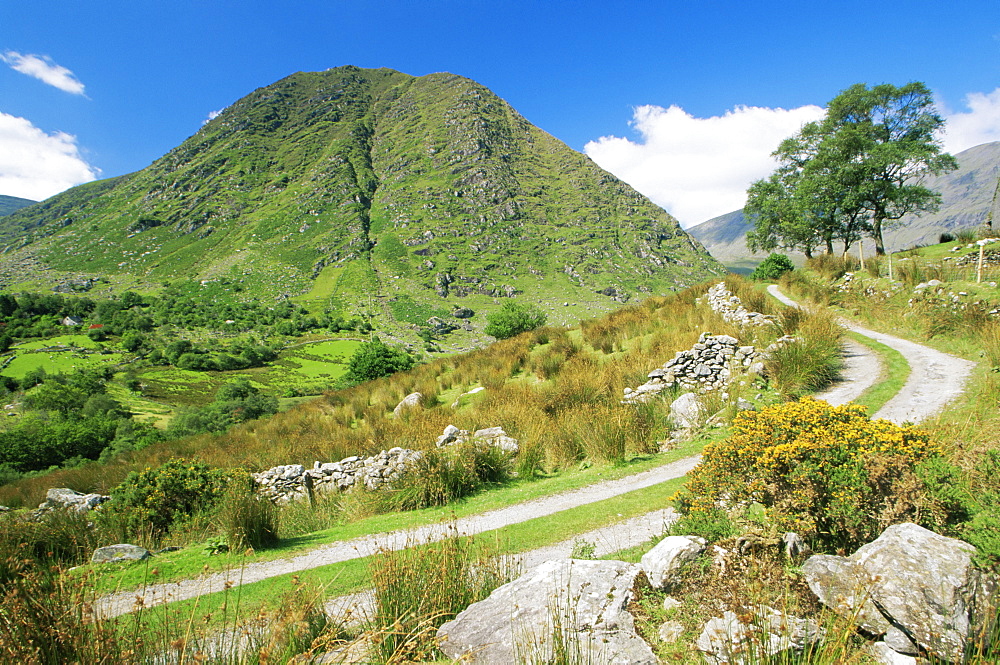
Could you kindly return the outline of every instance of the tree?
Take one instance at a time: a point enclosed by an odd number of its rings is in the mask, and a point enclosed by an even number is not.
[[[861,183],[859,192],[864,208],[871,214],[872,232],[877,254],[885,254],[882,232],[887,222],[895,221],[907,214],[935,209],[940,202],[940,195],[919,184],[918,179],[929,174],[935,175],[958,168],[954,156],[943,152],[936,134],[943,128],[944,120],[935,111],[931,91],[921,82],[912,82],[902,87],[884,84],[869,88],[864,84],[857,84],[842,92],[830,102],[824,125],[842,151],[842,167],[845,177]]]
[[[503,303],[499,309],[487,315],[487,324],[483,332],[499,339],[506,339],[527,331],[532,330],[545,324],[546,316],[539,308],[533,305],[525,305],[509,300]]]
[[[347,380],[353,383],[359,383],[389,375],[413,367],[414,359],[402,348],[386,346],[378,337],[373,337],[371,341],[363,343],[351,357],[348,362]]]
[[[754,183],[748,192],[748,212],[756,225],[747,240],[752,249],[799,248],[809,253],[819,239],[831,253],[833,240],[843,240],[846,249],[866,234],[874,238],[877,254],[884,254],[883,230],[906,214],[932,210],[940,203],[940,195],[920,184],[920,178],[958,168],[954,157],[943,152],[937,135],[945,121],[934,111],[932,95],[923,83],[913,82],[903,86],[857,84],[838,94],[829,104],[824,120],[806,125],[797,135],[785,140],[773,154],[779,161],[779,167],[768,179]]]

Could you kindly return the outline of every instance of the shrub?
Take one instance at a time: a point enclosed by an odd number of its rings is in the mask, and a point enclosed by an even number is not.
[[[506,339],[539,327],[545,324],[547,316],[535,305],[526,305],[508,300],[502,304],[499,309],[487,315],[487,324],[483,332],[499,339]]]
[[[772,253],[756,267],[750,275],[750,279],[761,281],[776,281],[785,273],[793,270],[794,266],[788,256],[782,254]]]
[[[349,359],[346,379],[353,383],[359,383],[375,379],[409,369],[414,365],[414,359],[402,348],[386,346],[377,336],[370,341],[362,344]]]
[[[226,486],[228,477],[224,471],[210,468],[203,462],[173,459],[154,469],[148,468],[141,472],[132,472],[117,486],[111,490],[111,500],[101,509],[101,517],[111,521],[123,540],[145,533],[155,541],[166,534],[174,523],[190,517],[213,506]]]
[[[743,412],[733,421],[733,434],[725,441],[706,447],[703,461],[692,473],[688,483],[678,496],[679,506],[686,515],[707,515],[724,505],[732,515],[743,516],[752,504],[762,504],[777,530],[794,531],[811,540],[818,551],[847,551],[873,539],[888,526],[905,520],[933,527],[946,521],[946,510],[912,469],[916,464],[942,454],[926,433],[910,427],[900,427],[884,420],[869,420],[863,407],[852,404],[836,407],[808,397],[796,402],[769,407],[757,412]]]

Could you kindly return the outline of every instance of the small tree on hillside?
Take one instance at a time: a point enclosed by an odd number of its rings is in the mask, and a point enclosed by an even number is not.
[[[360,383],[378,378],[411,368],[415,361],[404,349],[397,347],[391,347],[385,344],[377,337],[373,337],[371,341],[363,343],[351,357],[348,362],[347,380],[353,383]]]
[[[533,305],[526,305],[508,300],[503,303],[499,309],[487,315],[487,325],[484,329],[485,334],[501,339],[506,339],[527,331],[532,330],[545,324],[547,317],[539,308]]]

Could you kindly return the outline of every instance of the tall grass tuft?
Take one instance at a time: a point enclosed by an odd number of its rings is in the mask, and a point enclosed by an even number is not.
[[[220,521],[229,547],[235,551],[255,550],[272,546],[278,543],[279,523],[279,510],[273,503],[257,494],[251,477],[245,472],[241,472],[230,481],[220,512]]]
[[[434,543],[412,543],[405,550],[385,551],[374,557],[369,569],[374,588],[376,611],[370,627],[372,638],[371,662],[380,663],[422,662],[442,657],[436,647],[436,629],[473,603],[486,598],[495,588],[515,579],[519,568],[511,558],[496,556],[497,546],[485,546],[471,538],[461,537],[453,526],[449,537]]]

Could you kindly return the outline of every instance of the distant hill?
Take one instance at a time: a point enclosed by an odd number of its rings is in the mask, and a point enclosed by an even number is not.
[[[942,204],[937,212],[908,216],[885,235],[887,248],[898,250],[916,245],[936,243],[942,233],[978,226],[986,220],[1000,173],[1000,142],[992,142],[974,147],[957,154],[959,168],[953,172],[926,179],[927,186],[942,195]],[[746,246],[745,235],[753,226],[744,216],[741,209],[709,220],[686,230],[706,247],[713,256],[728,267],[743,268],[751,267],[765,257],[768,253],[750,253]],[[1000,211],[996,211],[994,227],[1000,226]]]
[[[415,77],[387,69],[347,67],[293,75],[238,100],[187,140],[143,171],[78,187],[0,220],[0,287],[46,286],[65,279],[97,278],[114,287],[154,290],[165,280],[226,280],[242,298],[271,299],[296,298],[315,307],[414,324],[461,306],[493,308],[496,298],[512,296],[549,304],[586,303],[603,310],[645,292],[661,292],[691,285],[723,270],[664,210],[582,155],[526,121],[503,100],[473,80],[446,73]]]
[[[32,205],[37,202],[31,200],[17,197],[4,195],[0,195],[0,217],[8,215],[22,208]]]

